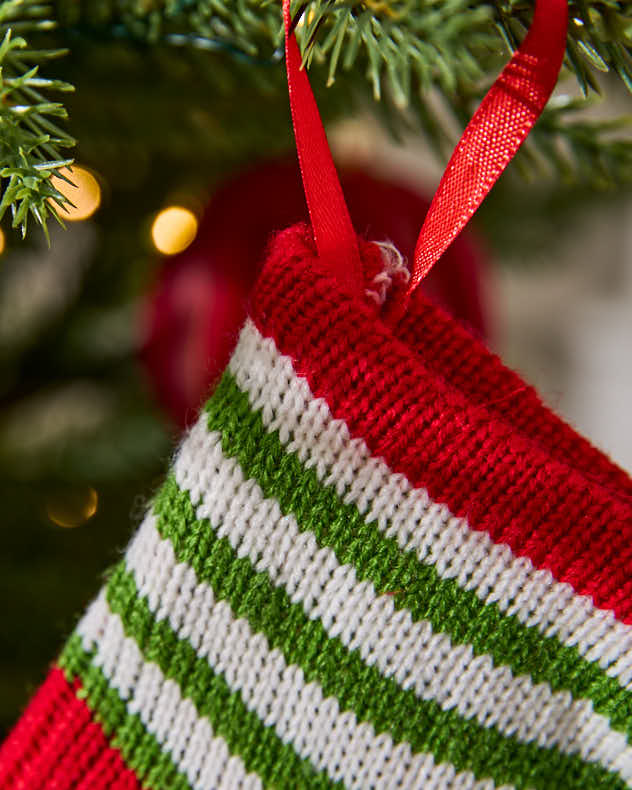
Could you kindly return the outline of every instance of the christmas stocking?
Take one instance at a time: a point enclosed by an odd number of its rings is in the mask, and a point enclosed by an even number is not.
[[[424,225],[411,275],[392,248],[358,240],[352,232],[295,42],[288,34],[287,56],[295,129],[313,225],[290,228],[274,238],[230,365],[176,455],[168,477],[124,556],[83,618],[0,753],[0,787],[4,790],[97,790],[255,788],[573,789],[632,788],[632,480],[544,407],[532,390],[414,287],[472,213],[529,130],[553,87],[564,49],[567,0],[540,2],[530,34],[484,102],[456,151]]]

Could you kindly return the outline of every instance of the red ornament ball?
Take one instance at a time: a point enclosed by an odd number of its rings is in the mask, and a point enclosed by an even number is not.
[[[291,159],[261,164],[227,181],[217,189],[202,217],[196,239],[184,252],[165,260],[142,313],[142,358],[158,400],[178,425],[184,427],[193,421],[212,384],[226,366],[245,315],[248,296],[256,278],[270,233],[309,219],[299,168]],[[358,169],[342,170],[340,179],[355,229],[368,240],[390,240],[410,262],[421,225],[430,202],[407,186],[383,180]],[[486,333],[481,292],[481,253],[469,234],[461,233],[421,286],[430,297],[481,336]]]

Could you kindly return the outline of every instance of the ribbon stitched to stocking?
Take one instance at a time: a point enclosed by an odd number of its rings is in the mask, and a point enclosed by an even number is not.
[[[286,65],[289,95],[297,150],[307,204],[319,255],[337,277],[341,285],[356,294],[363,293],[363,275],[356,238],[317,106],[305,70],[301,68],[301,57],[292,25],[289,0],[284,0],[283,10],[286,36],[285,41]]]
[[[464,132],[450,160],[436,192],[418,238],[408,294],[413,291],[470,219],[526,138],[545,106],[555,86],[565,51],[568,17],[567,0],[537,0],[533,22],[525,40],[489,90]],[[307,201],[319,255],[331,268],[343,286],[358,293],[362,293],[362,275],[355,236],[319,114],[305,71],[301,67],[301,58],[292,26],[289,0],[284,0],[287,75],[296,143]]]

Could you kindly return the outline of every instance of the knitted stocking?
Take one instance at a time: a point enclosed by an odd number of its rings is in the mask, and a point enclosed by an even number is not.
[[[344,296],[316,256],[310,235],[302,226],[277,236],[253,297],[251,311],[228,369],[177,454],[170,473],[120,564],[73,633],[51,673],[0,753],[0,788],[36,790],[279,788],[552,788],[624,788],[632,785],[632,480],[542,406],[534,392],[417,291],[406,316],[392,329],[381,321],[376,299]],[[367,289],[371,288],[377,247],[362,245]]]

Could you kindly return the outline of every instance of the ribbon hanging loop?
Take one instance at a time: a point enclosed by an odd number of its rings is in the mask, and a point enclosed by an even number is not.
[[[471,218],[524,141],[543,110],[555,86],[565,53],[568,18],[567,0],[537,0],[532,25],[524,41],[485,96],[464,132],[448,164],[424,221],[417,241],[408,290],[403,300],[389,310],[389,319],[394,320],[404,309],[409,296]],[[363,277],[356,238],[315,100],[305,70],[301,68],[301,58],[290,15],[290,0],[284,0],[283,9],[286,38],[286,67],[294,131],[306,198],[319,255],[329,266],[344,288],[357,294],[363,291]]]

